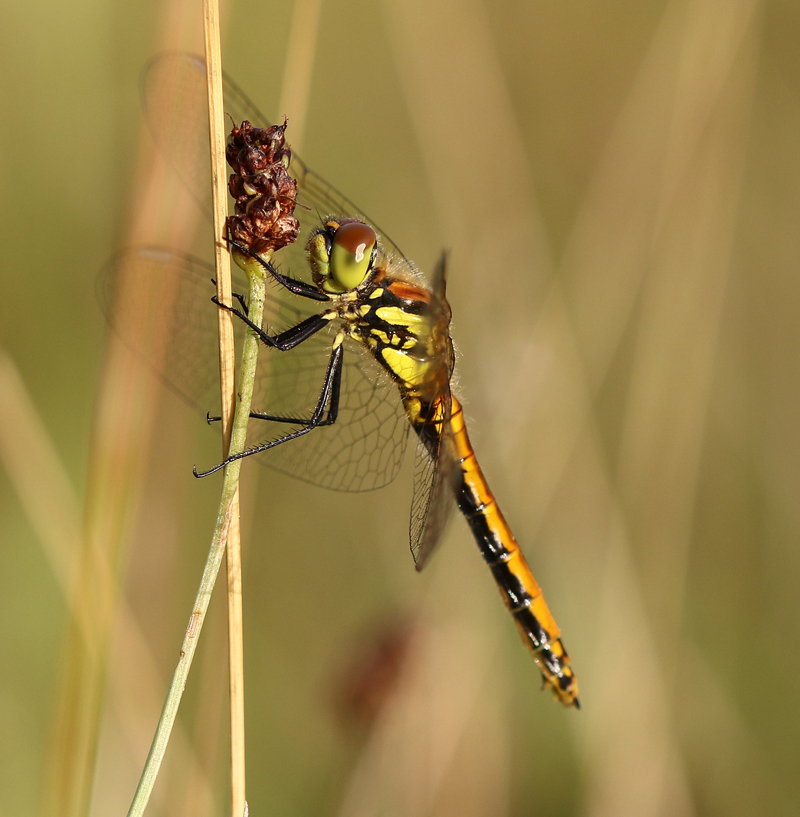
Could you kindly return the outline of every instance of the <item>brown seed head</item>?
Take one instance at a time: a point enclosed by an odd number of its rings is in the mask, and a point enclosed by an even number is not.
[[[296,240],[299,230],[299,223],[293,215],[296,203],[297,184],[287,171],[291,156],[291,150],[284,137],[286,123],[265,129],[253,127],[246,119],[239,128],[234,125],[229,136],[226,152],[227,161],[233,170],[229,180],[229,190],[235,201],[235,214],[227,219],[228,234],[235,242],[260,255],[277,250]]]

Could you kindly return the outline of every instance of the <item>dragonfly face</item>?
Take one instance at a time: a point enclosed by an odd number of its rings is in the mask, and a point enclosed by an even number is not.
[[[357,219],[343,219],[339,222],[328,221],[311,235],[308,244],[308,255],[313,281],[322,291],[329,293],[343,293],[361,287],[371,274],[378,249],[378,242],[376,233],[369,225]]]
[[[449,390],[454,363],[443,256],[430,287],[397,247],[349,201],[294,156],[289,169],[297,181],[298,201],[318,217],[301,220],[302,240],[275,253],[274,281],[285,287],[290,275],[310,274],[314,284],[288,290],[309,300],[305,304],[280,292],[268,299],[265,325],[283,330],[272,336],[255,326],[269,348],[270,363],[259,372],[253,406],[251,448],[266,465],[309,482],[338,490],[371,490],[393,480],[402,461],[408,429],[413,428],[417,440],[410,531],[411,549],[419,569],[429,560],[454,505],[461,509],[524,640],[551,691],[563,704],[578,706],[577,685],[557,627],[539,587],[480,470],[466,432],[461,405]],[[210,266],[195,258],[164,249],[136,248],[121,253],[108,267],[103,290],[112,324],[115,283],[125,273],[142,282],[170,279],[178,293],[167,322],[173,329],[166,354],[156,365],[166,382],[205,414],[212,403],[216,373],[216,317],[209,303]],[[145,109],[158,141],[200,201],[205,195],[207,175],[196,173],[208,143],[195,137],[203,128],[206,89],[201,59],[172,53],[153,62],[145,75]],[[236,85],[226,80],[225,107],[237,119],[263,126],[267,123]],[[158,103],[161,83],[182,88],[194,101],[183,100],[180,117],[174,115],[175,103]],[[189,157],[188,143],[196,144],[201,152]],[[199,122],[185,111],[196,109]]]

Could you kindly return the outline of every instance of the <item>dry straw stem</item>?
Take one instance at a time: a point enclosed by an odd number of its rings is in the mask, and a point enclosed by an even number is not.
[[[223,242],[227,212],[226,160],[225,155],[226,133],[223,100],[219,10],[217,0],[204,0],[203,13],[207,84],[213,219],[217,297],[221,303],[231,305],[231,281],[230,256]],[[246,800],[245,751],[242,585],[239,492],[237,487],[232,498],[231,517],[226,543],[228,618],[230,725],[231,745],[231,817],[240,817],[244,812]],[[219,309],[218,313],[221,411],[223,434],[223,458],[230,454],[231,427],[235,403],[235,359],[233,317],[228,311]]]

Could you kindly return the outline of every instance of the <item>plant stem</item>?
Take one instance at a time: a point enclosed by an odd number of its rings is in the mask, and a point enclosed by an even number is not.
[[[229,525],[226,540],[228,623],[230,742],[230,793],[231,817],[243,817],[246,801],[244,698],[243,679],[243,634],[241,556],[238,496],[237,492],[231,500]],[[203,14],[206,66],[214,236],[225,236],[228,198],[226,167],[226,141],[227,121],[224,114],[221,58],[219,9],[217,0],[203,0]],[[219,309],[219,342],[223,457],[231,452],[230,439],[235,402],[235,361],[232,314]],[[230,256],[223,242],[217,240],[215,244],[215,266],[218,298],[221,303],[231,304]]]
[[[242,459],[231,462],[225,469],[219,508],[211,544],[187,629],[182,644],[179,660],[174,672],[145,766],[127,817],[142,817],[163,759],[194,655],[217,575],[221,564],[238,488],[238,483]],[[244,451],[260,341],[252,331],[248,331],[242,349],[242,360],[237,401],[231,436],[230,456]],[[249,316],[259,327],[262,323],[266,288],[264,267],[248,259],[252,262],[245,265],[250,284],[249,301]]]

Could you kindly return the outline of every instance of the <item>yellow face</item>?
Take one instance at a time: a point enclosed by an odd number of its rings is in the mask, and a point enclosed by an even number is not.
[[[356,219],[344,219],[339,222],[329,221],[311,236],[308,246],[309,261],[314,281],[323,291],[335,294],[340,294],[355,289],[365,281],[372,270],[377,247],[377,234],[368,224]]]

